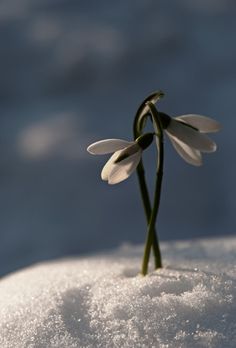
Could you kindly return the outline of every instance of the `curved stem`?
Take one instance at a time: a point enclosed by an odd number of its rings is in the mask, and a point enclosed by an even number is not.
[[[155,224],[160,203],[161,189],[162,180],[163,172],[164,154],[163,137],[163,132],[160,120],[159,119],[158,113],[153,103],[149,102],[147,104],[149,107],[152,117],[155,130],[158,132],[158,163],[157,168],[156,183],[153,206],[149,223],[148,228],[148,232],[145,246],[141,273],[145,275],[147,274],[151,248],[156,235],[155,230]],[[159,257],[158,261],[159,263],[159,267],[162,267],[161,255],[159,249]]]
[[[145,177],[145,173],[143,164],[142,159],[137,168],[137,173],[140,189],[142,199],[145,213],[148,226],[151,216],[152,210],[147,187]],[[133,131],[134,135],[134,139],[137,139],[141,135],[142,131],[145,121],[145,117],[148,117],[142,112],[146,106],[146,102],[151,100],[155,97],[162,95],[162,92],[158,92],[152,94],[146,98],[139,108],[137,112],[135,117]],[[161,261],[161,257],[158,239],[154,229],[154,234],[152,242],[153,250],[154,255],[155,269],[162,267]]]
[[[148,106],[147,104],[148,102],[152,102],[154,105],[159,99],[163,98],[164,94],[162,91],[157,91],[152,93],[142,102],[142,103],[138,109],[134,120],[134,128],[133,126],[134,132],[135,138],[136,138],[141,135],[142,129],[143,129],[145,125],[145,121],[148,115],[150,115],[150,111]]]

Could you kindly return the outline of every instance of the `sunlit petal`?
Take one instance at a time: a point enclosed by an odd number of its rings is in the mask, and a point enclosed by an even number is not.
[[[106,163],[103,168],[101,174],[101,176],[102,180],[107,181],[108,179],[109,174],[112,170],[116,164],[115,163],[116,160],[119,156],[122,151],[123,150],[119,150],[114,153]]]
[[[182,158],[188,163],[193,165],[198,166],[202,165],[202,157],[200,151],[192,148],[187,145],[167,132],[168,135],[171,142],[175,149]]]
[[[175,119],[180,120],[196,128],[202,133],[206,133],[215,132],[219,131],[221,127],[220,123],[213,119],[205,116],[198,115],[192,114],[187,114],[189,115],[184,115],[176,117]]]
[[[118,139],[106,139],[94,143],[89,146],[88,146],[87,150],[90,154],[99,155],[108,154],[122,149],[133,144],[135,142],[129,142],[124,140]]]
[[[113,185],[118,183],[126,179],[133,173],[141,159],[141,155],[142,151],[140,149],[138,152],[118,163],[114,165],[108,176],[108,183]]]
[[[200,151],[205,152],[213,152],[216,150],[216,146],[215,142],[205,135],[194,129],[177,120],[171,119],[171,121],[167,129],[169,134],[170,134],[181,141],[194,148]]]

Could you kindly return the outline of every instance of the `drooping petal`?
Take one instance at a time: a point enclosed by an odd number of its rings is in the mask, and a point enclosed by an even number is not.
[[[87,150],[90,154],[99,155],[108,154],[125,148],[129,146],[135,142],[129,142],[124,140],[118,139],[106,139],[94,143],[89,146],[88,146]]]
[[[119,183],[124,180],[126,179],[133,173],[141,159],[142,150],[140,149],[139,151],[129,157],[118,163],[114,166],[113,167],[108,176],[108,183],[112,185],[115,184]]]
[[[188,163],[193,165],[198,166],[202,165],[202,157],[200,151],[192,148],[175,137],[173,137],[170,133],[166,132],[169,137],[170,140],[175,149],[182,158]]]
[[[196,130],[190,127],[184,123],[174,119],[171,119],[171,121],[167,129],[168,133],[170,134],[181,141],[185,143],[189,146],[200,151],[205,152],[213,152],[217,149],[215,142],[210,139],[210,138]]]
[[[219,131],[221,127],[220,123],[213,119],[205,116],[192,114],[187,114],[189,115],[184,115],[176,117],[175,119],[180,120],[196,128],[202,133],[206,133],[215,132]]]
[[[114,167],[115,166],[119,164],[124,162],[124,160],[130,158],[132,155],[138,153],[136,152],[140,152],[141,149],[137,142],[132,142],[131,145],[121,150],[116,151],[110,158],[105,165],[102,170],[101,175],[102,180],[108,181],[109,174],[110,174]],[[116,164],[116,160],[119,160],[118,164],[117,162]]]
[[[103,168],[101,174],[101,176],[102,180],[107,181],[108,181],[108,177],[110,173],[116,164],[115,163],[116,160],[119,156],[122,151],[123,150],[119,150],[114,153],[106,163]]]

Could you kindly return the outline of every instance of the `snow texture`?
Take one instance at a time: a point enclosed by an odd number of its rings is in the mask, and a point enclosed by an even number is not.
[[[159,347],[163,348],[180,347],[236,347],[236,341],[236,268],[235,264],[236,252],[236,239],[229,239],[200,240],[192,242],[173,242],[162,245],[165,267],[161,270],[150,273],[146,278],[138,275],[142,251],[140,247],[125,246],[114,252],[81,259],[67,259],[39,264],[3,278],[0,283],[0,348],[7,348],[38,348],[55,347],[59,348],[86,347]]]

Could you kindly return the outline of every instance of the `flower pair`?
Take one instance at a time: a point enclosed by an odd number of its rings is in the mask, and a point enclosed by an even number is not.
[[[216,145],[205,133],[217,132],[220,128],[220,124],[216,121],[208,117],[193,114],[180,116],[173,118],[163,113],[159,112],[159,116],[162,127],[176,150],[183,159],[190,164],[197,166],[202,164],[202,153],[208,153],[216,151]],[[150,145],[153,139],[153,133],[148,133],[143,135],[134,141],[131,142],[119,139],[108,139],[99,141],[92,144],[87,148],[88,152],[94,155],[98,155],[114,153],[103,168],[101,175],[102,180],[108,181],[109,184],[116,184],[128,178],[133,173],[140,161],[142,155],[142,151]]]

